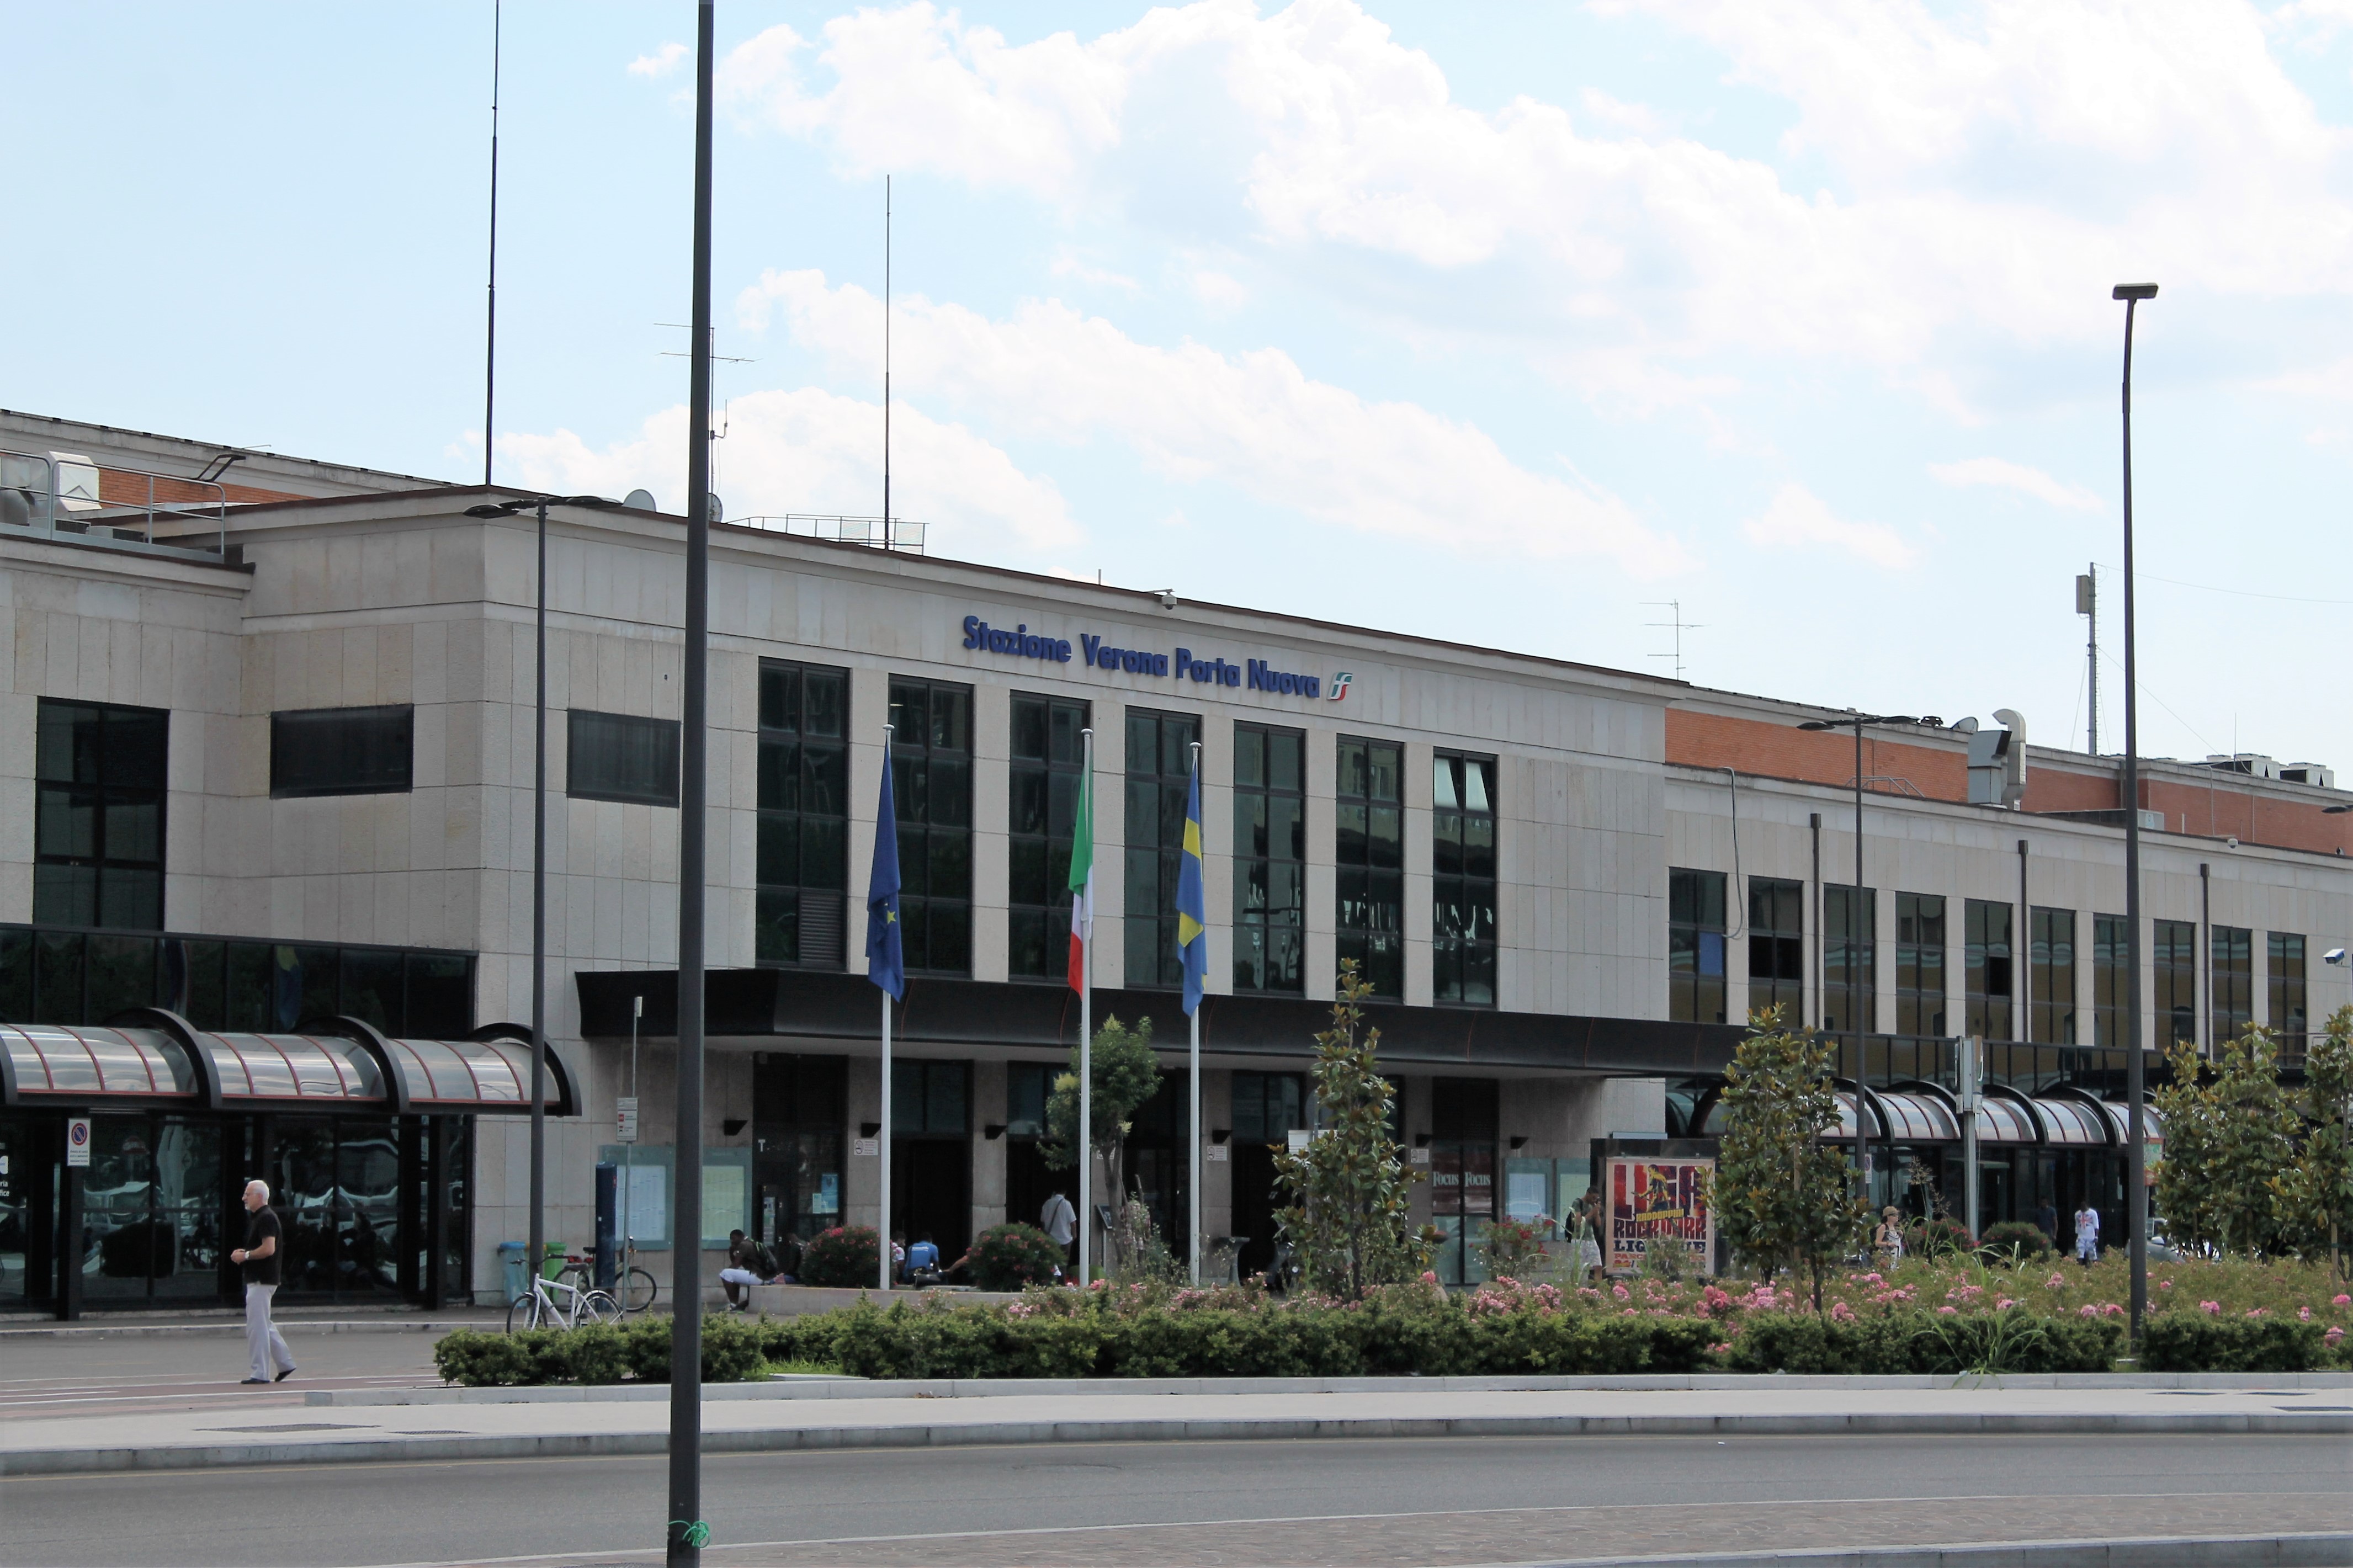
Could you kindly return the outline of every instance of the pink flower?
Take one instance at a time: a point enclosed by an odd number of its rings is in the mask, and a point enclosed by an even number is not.
[[[2211,1315],[2220,1316],[2221,1309],[2219,1301],[2206,1300],[2200,1303],[2200,1310]]]
[[[1957,1309],[1949,1305],[1937,1307],[1936,1310],[1939,1315],[1957,1315]]]
[[[2341,1342],[2345,1336],[2345,1329],[2340,1326],[2331,1326],[2324,1334],[2324,1342],[2327,1345],[2333,1347]]]
[[[1873,1284],[1884,1284],[1882,1274],[1878,1272],[1873,1272],[1862,1276],[1862,1280]]]
[[[2086,1304],[2078,1309],[2079,1316],[2089,1318],[2097,1318],[2100,1314],[2100,1310],[2097,1306],[2091,1304]]]
[[[1626,1301],[1630,1300],[1630,1293],[1622,1283],[1614,1283],[1612,1287],[1612,1293],[1619,1301]]]
[[[1712,1353],[1721,1354],[1728,1353],[1731,1349],[1731,1343],[1725,1342],[1713,1344],[1708,1347]]]
[[[2298,1310],[2299,1321],[2311,1321],[2312,1315],[2310,1308],[2306,1306],[2299,1306]]]
[[[1999,1298],[1996,1302],[1997,1310],[2005,1310],[2017,1304],[2013,1299],[2006,1298]]]
[[[1424,1271],[1420,1277],[1421,1282],[1427,1285],[1435,1286],[1439,1284],[1439,1279],[1434,1271]]]
[[[2126,1314],[2126,1309],[2121,1305],[2112,1302],[2104,1304],[2102,1310],[2105,1316],[2122,1316]]]
[[[2331,1305],[2340,1307],[2353,1305],[2353,1295],[2340,1293],[2332,1298]]]
[[[1833,1303],[1830,1314],[1833,1321],[1852,1321],[1855,1315],[1845,1301],[1840,1300]]]
[[[2267,1309],[2256,1308],[2249,1310],[2244,1314],[2246,1318],[2253,1319],[2263,1317],[2268,1315]]]
[[[2066,1285],[2065,1277],[2061,1273],[2054,1271],[2046,1281],[2046,1288],[2053,1289],[2063,1289]]]
[[[2158,1289],[2168,1291],[2173,1289],[2173,1282],[2168,1279],[2158,1281]]]

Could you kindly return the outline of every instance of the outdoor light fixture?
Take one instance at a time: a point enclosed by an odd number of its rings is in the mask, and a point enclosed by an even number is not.
[[[732,1137],[740,1133],[747,1124],[746,1119],[737,1118],[723,1119],[723,1135]]]
[[[1231,1129],[1215,1129],[1210,1131],[1210,1142],[1216,1145],[1222,1146],[1228,1143],[1231,1136]]]
[[[984,1136],[987,1141],[996,1141],[1001,1138],[1008,1130],[1008,1124],[998,1123],[991,1123],[984,1125]]]
[[[1523,1148],[1530,1141],[1526,1135],[1514,1135],[1508,1140],[1508,1145],[1511,1150],[1515,1152]]]
[[[1432,1134],[1429,1132],[1419,1132],[1414,1136],[1414,1147],[1418,1149],[1427,1148],[1432,1141]]]
[[[860,1137],[870,1139],[875,1138],[881,1131],[881,1124],[878,1121],[860,1123]]]

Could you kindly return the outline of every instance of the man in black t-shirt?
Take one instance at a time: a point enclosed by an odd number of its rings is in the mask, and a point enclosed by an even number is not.
[[[280,1222],[269,1205],[269,1185],[257,1179],[248,1183],[243,1200],[249,1215],[245,1247],[231,1251],[230,1261],[241,1266],[245,1289],[247,1331],[251,1372],[243,1384],[264,1384],[290,1377],[297,1368],[290,1351],[270,1319],[271,1301],[281,1278],[282,1231]]]

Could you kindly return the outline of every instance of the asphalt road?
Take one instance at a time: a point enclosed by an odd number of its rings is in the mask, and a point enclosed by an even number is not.
[[[1595,1553],[1568,1548],[1648,1542],[1659,1552],[1823,1542],[2152,1534],[2352,1526],[2353,1446],[2341,1437],[2020,1436],[1995,1438],[1567,1438],[1183,1443],[725,1456],[706,1459],[702,1514],[712,1529],[712,1563],[1486,1563]],[[659,1457],[444,1464],[338,1465],[0,1480],[0,1560],[21,1565],[357,1565],[512,1560],[658,1562],[667,1471]]]

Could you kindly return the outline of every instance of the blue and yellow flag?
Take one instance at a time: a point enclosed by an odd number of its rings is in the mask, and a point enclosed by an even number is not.
[[[1183,1010],[1188,1016],[1194,1014],[1202,997],[1208,964],[1198,754],[1197,750],[1189,787],[1176,901],[1177,937],[1184,974]]]

